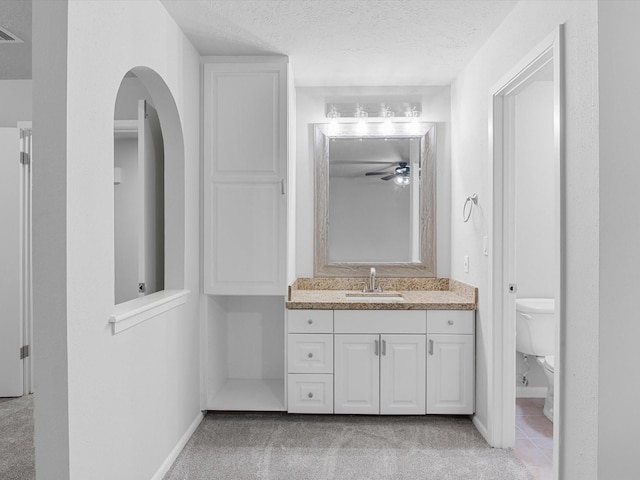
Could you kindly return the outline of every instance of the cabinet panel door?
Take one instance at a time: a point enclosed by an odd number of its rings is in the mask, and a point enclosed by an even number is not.
[[[471,414],[474,410],[474,335],[453,335],[435,334],[427,336],[428,347],[427,362],[427,414]]]
[[[236,176],[273,177],[279,181],[285,175],[286,161],[286,74],[286,64],[205,64],[204,145],[205,172],[208,178],[212,177],[218,180]]]
[[[284,290],[284,252],[285,244],[284,233],[286,202],[281,193],[279,184],[268,184],[225,183],[212,185],[211,197],[207,198],[209,215],[205,217],[205,293],[216,294],[236,294],[240,293],[252,295],[269,294],[282,294]]]
[[[334,339],[335,354],[334,369],[334,408],[336,414],[379,414],[379,335],[336,335]]]
[[[333,376],[329,374],[288,374],[288,412],[293,413],[308,413],[312,414],[329,413],[333,413]]]
[[[288,373],[333,373],[333,334],[288,334]]]
[[[403,414],[420,415],[425,414],[425,349],[426,339],[425,335],[381,335],[380,378],[380,414]]]

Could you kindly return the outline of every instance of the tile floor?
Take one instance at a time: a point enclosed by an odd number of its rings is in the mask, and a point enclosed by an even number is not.
[[[553,469],[552,465],[553,453],[553,423],[545,417],[542,411],[544,403],[544,398],[516,398],[516,425],[514,455],[522,461],[535,477],[536,480],[553,480]]]

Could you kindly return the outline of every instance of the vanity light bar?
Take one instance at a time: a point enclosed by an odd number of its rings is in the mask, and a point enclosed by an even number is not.
[[[421,103],[418,101],[393,101],[389,102],[354,102],[350,103],[328,102],[325,106],[325,113],[328,120],[340,118],[347,119],[362,118],[377,119],[375,118],[383,119],[393,117],[396,119],[408,118],[407,119],[419,118],[421,113]]]

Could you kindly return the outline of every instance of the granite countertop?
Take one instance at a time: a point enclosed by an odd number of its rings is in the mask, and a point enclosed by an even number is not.
[[[385,278],[379,279],[384,289],[383,295],[401,295],[401,299],[380,299],[373,295],[366,299],[347,300],[346,294],[361,295],[364,278],[299,278],[290,286],[286,309],[316,309],[331,310],[335,309],[374,310],[475,310],[477,305],[477,288],[448,278]]]

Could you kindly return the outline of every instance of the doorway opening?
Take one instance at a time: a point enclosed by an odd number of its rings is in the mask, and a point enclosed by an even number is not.
[[[548,472],[557,474],[561,413],[559,409],[560,361],[563,279],[563,226],[562,51],[562,25],[557,31],[526,57],[492,89],[490,100],[490,148],[492,164],[491,184],[492,197],[492,260],[489,283],[491,316],[494,320],[492,339],[494,347],[490,435],[494,447],[514,447],[529,442],[549,459]],[[529,401],[519,400],[516,409],[516,397],[534,399]]]

